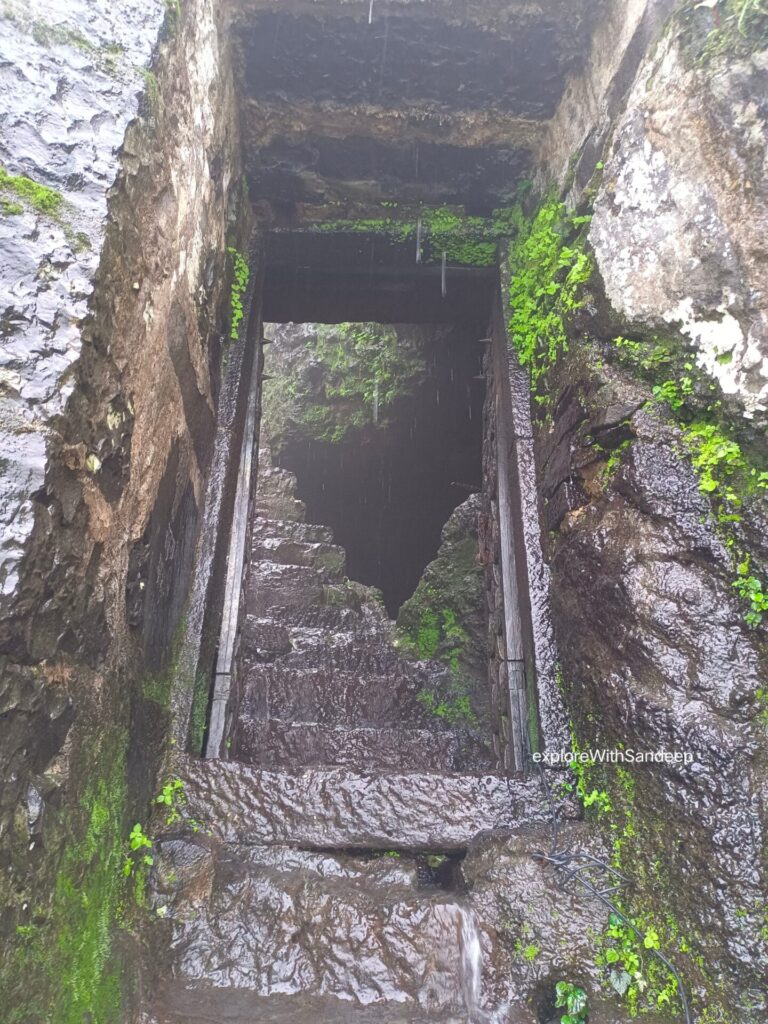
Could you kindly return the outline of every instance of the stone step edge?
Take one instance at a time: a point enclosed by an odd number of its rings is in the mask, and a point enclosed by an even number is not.
[[[436,771],[368,773],[333,766],[275,770],[224,760],[202,760],[179,756],[174,763],[179,777],[184,782],[185,814],[201,822],[223,840],[266,845],[286,845],[317,849],[366,849],[439,850],[464,849],[479,834],[551,821],[551,812],[537,776]],[[580,814],[574,803],[561,805],[561,820],[571,820]]]

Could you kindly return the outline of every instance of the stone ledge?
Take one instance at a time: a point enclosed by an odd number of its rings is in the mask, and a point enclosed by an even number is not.
[[[537,777],[411,773],[371,775],[344,769],[309,769],[296,772],[255,769],[232,761],[182,759],[175,768],[185,783],[188,816],[200,820],[224,841],[303,846],[316,848],[405,849],[447,850],[464,848],[481,832],[548,820],[548,811]]]

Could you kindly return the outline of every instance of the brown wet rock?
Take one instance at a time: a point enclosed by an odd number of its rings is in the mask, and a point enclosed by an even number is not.
[[[412,772],[371,774],[347,769],[319,768],[284,771],[252,768],[235,762],[187,760],[178,764],[179,776],[184,780],[190,816],[206,823],[224,839],[268,843],[287,843],[331,849],[345,847],[388,849],[394,844],[405,849],[454,849],[463,847],[480,831],[511,827],[522,821],[542,820],[549,813],[541,806],[539,781],[531,778],[506,778],[496,775],[429,774]]]
[[[563,420],[562,443],[572,456],[564,471],[574,482],[575,504],[547,539],[553,575],[551,594],[553,614],[560,645],[564,686],[580,742],[600,747],[688,751],[692,764],[643,766],[632,772],[634,800],[627,813],[646,841],[631,847],[642,872],[646,857],[663,865],[663,890],[642,885],[644,905],[659,906],[660,891],[674,892],[678,926],[704,958],[711,980],[699,981],[695,967],[681,961],[692,987],[707,986],[730,1006],[739,1006],[743,993],[760,1006],[760,973],[767,957],[757,912],[765,883],[762,866],[765,827],[764,792],[765,737],[756,723],[756,698],[768,670],[764,631],[746,627],[743,604],[732,587],[734,572],[730,553],[684,450],[679,429],[664,422],[653,410],[637,409],[625,425],[630,443],[613,477],[598,476],[587,493],[591,439],[604,418],[593,398],[610,388],[614,405],[628,409],[642,385],[610,367],[598,368],[576,352],[556,373],[552,387],[581,393],[588,418],[584,424]],[[761,520],[745,505],[744,524],[736,524],[741,543],[752,551],[753,568],[762,565],[762,546],[749,542]],[[613,768],[604,769],[601,778],[621,809],[623,800]],[[550,430],[540,432],[542,458],[550,451]],[[663,827],[670,820],[676,823],[674,836]],[[737,917],[734,907],[748,910]]]

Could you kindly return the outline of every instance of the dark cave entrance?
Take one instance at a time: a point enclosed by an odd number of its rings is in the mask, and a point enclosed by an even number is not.
[[[348,577],[381,590],[390,616],[395,617],[401,604],[413,593],[425,568],[438,552],[442,528],[455,508],[481,488],[484,387],[483,361],[493,293],[498,281],[496,268],[450,267],[444,275],[439,266],[415,264],[411,253],[372,236],[312,235],[292,232],[274,235],[270,241],[264,292],[264,320],[273,324],[338,325],[350,321],[388,326],[415,344],[421,365],[412,385],[394,399],[379,422],[360,425],[333,439],[300,428],[286,430],[279,446],[273,446],[273,462],[297,475],[299,497],[307,504],[307,520],[332,527],[337,543],[346,549]],[[276,345],[267,346],[265,391],[275,386],[271,362]],[[305,366],[309,387],[321,387]],[[317,379],[324,376],[322,367],[315,367]]]
[[[410,392],[399,397],[381,415],[380,422],[349,430],[346,436],[334,441],[310,437],[300,431],[288,437],[273,459],[278,466],[297,474],[299,497],[306,503],[308,521],[331,526],[337,543],[346,549],[348,577],[381,590],[390,616],[395,617],[401,604],[412,594],[425,568],[437,553],[442,528],[456,506],[481,488],[482,422],[485,387],[482,373],[484,323],[457,325],[402,325],[397,328],[400,337],[415,336],[424,371]],[[271,372],[268,353],[265,371]]]

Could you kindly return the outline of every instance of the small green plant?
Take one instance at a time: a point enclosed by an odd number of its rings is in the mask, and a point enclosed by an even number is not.
[[[624,453],[628,450],[632,443],[632,439],[627,439],[617,446],[611,453],[601,471],[601,478],[604,483],[610,481],[620,466]]]
[[[233,260],[233,279],[230,300],[230,339],[234,341],[238,339],[240,325],[244,316],[243,298],[249,279],[249,267],[245,256],[236,249],[230,246],[227,250]]]
[[[750,572],[751,559],[747,555],[737,566],[737,579],[731,584],[741,598],[749,604],[749,609],[744,616],[746,622],[753,627],[757,627],[761,624],[763,616],[768,610],[768,595],[762,582]]]
[[[524,961],[531,963],[538,957],[541,951],[537,945],[530,943],[524,947],[522,953]]]
[[[180,807],[186,803],[186,798],[184,794],[184,782],[178,778],[174,778],[165,783],[161,791],[155,799],[156,803],[167,808],[165,823],[168,827],[181,819]]]
[[[702,492],[709,494],[717,493],[718,497],[737,506],[742,503],[735,484],[736,479],[741,476],[754,476],[754,485],[762,487],[767,486],[761,475],[749,473],[749,468],[738,443],[726,435],[715,423],[697,422],[692,424],[684,430],[685,443],[691,453],[693,465],[699,475],[699,486]]]
[[[681,409],[685,403],[686,397],[693,394],[693,379],[689,376],[682,376],[679,381],[669,379],[653,387],[653,394],[657,401],[665,402],[675,411]]]
[[[426,863],[431,869],[435,869],[439,868],[447,862],[447,856],[443,854],[428,854],[426,857]]]
[[[136,823],[130,833],[128,841],[130,853],[126,856],[123,866],[123,875],[127,877],[132,875],[139,866],[149,867],[155,862],[151,854],[145,851],[152,850],[153,841],[145,832],[141,824]]]
[[[561,1024],[585,1024],[588,1017],[587,995],[584,989],[570,982],[558,981],[555,987],[555,1006],[567,1010],[560,1018]]]

